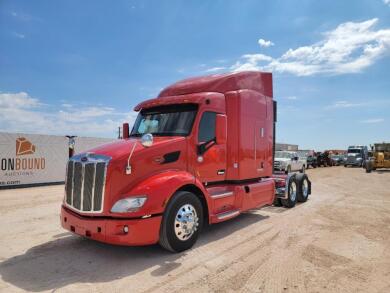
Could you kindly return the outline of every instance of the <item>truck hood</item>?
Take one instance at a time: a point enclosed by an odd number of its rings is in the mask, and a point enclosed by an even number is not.
[[[289,158],[275,158],[275,161],[285,162],[289,162],[292,160]]]
[[[150,150],[154,149],[159,148],[168,144],[175,144],[185,140],[185,137],[154,137],[154,141],[152,146],[148,148],[143,147],[141,144],[141,137],[131,137],[133,138],[119,140],[115,142],[102,145],[96,148],[86,151],[89,153],[104,155],[112,158],[112,160],[119,160],[129,157],[130,153],[133,148],[135,143],[137,143],[134,150],[133,156],[137,156],[141,153],[146,153]]]

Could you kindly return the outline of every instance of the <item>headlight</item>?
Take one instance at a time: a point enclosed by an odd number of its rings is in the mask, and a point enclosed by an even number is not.
[[[357,158],[357,160],[362,160],[362,158]]]
[[[135,196],[133,197],[126,198],[118,201],[114,204],[111,210],[111,212],[116,213],[122,213],[135,212],[139,210],[145,203],[148,197],[144,196]]]

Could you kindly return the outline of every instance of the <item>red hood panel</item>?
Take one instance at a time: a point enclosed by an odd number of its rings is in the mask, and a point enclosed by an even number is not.
[[[124,157],[128,157],[131,151],[134,146],[134,143],[138,141],[138,142],[134,150],[134,156],[138,152],[147,149],[141,145],[141,138],[132,138],[119,140],[115,142],[102,145],[96,148],[87,151],[89,152],[108,156],[115,160],[116,159],[120,159]],[[154,142],[150,149],[153,149],[167,143],[178,143],[186,139],[183,137],[154,137]]]

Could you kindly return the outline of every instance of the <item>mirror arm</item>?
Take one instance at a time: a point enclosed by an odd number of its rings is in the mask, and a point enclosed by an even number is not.
[[[198,155],[202,155],[206,152],[213,146],[216,144],[216,138],[214,138],[208,141],[198,145]]]

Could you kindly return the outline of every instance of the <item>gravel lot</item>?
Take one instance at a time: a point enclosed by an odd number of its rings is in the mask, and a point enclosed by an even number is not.
[[[192,250],[179,254],[171,254],[158,246],[140,247],[120,247],[103,244],[79,237],[62,230],[59,221],[59,209],[63,194],[63,186],[53,186],[0,191],[0,292],[35,291],[55,291],[66,292],[83,291],[152,292],[157,291],[178,292],[235,292],[390,292],[390,171],[374,172],[368,175],[360,168],[333,167],[308,170],[313,186],[309,201],[294,208],[268,207],[244,214],[233,220],[206,228],[197,244]]]

